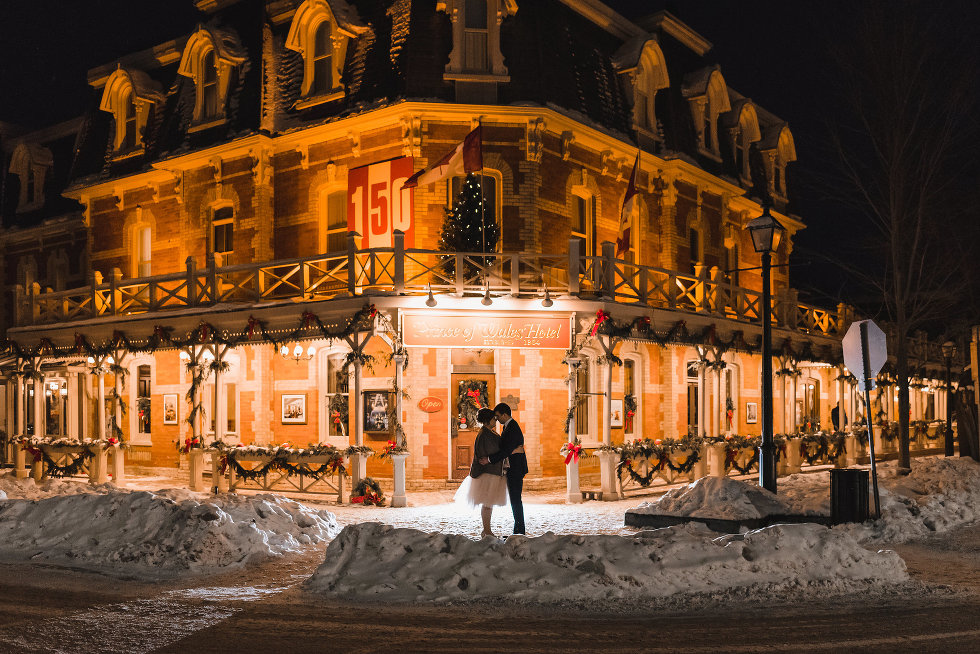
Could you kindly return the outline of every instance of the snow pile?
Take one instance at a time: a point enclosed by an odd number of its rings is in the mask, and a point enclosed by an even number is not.
[[[0,558],[18,560],[27,559],[66,562],[89,567],[150,573],[202,572],[246,563],[296,550],[334,537],[340,531],[333,515],[325,511],[312,509],[275,495],[242,496],[226,495],[204,501],[188,491],[133,492],[112,490],[104,493],[84,493],[55,496],[40,500],[8,499],[0,503]]]
[[[537,538],[511,537],[504,542],[488,538],[478,541],[462,536],[401,529],[378,523],[348,525],[327,548],[325,560],[306,585],[312,591],[336,596],[399,601],[441,601],[498,597],[548,602],[583,599],[664,597],[678,593],[710,592],[733,587],[826,584],[830,587],[856,581],[896,583],[907,580],[904,563],[893,551],[869,552],[848,535],[813,524],[779,525],[739,535],[720,536],[696,524],[640,532],[631,536],[597,535],[556,535],[550,532]]]
[[[0,500],[11,498],[34,500],[68,494],[108,492],[116,487],[110,484],[95,486],[75,481],[67,481],[56,478],[50,478],[38,483],[32,478],[17,479],[12,474],[0,475]]]
[[[898,475],[894,465],[879,467],[879,489],[882,519],[860,525],[843,525],[838,529],[846,529],[859,539],[893,543],[903,542],[938,532],[945,532],[956,526],[980,519],[980,464],[968,458],[929,457],[912,459],[910,475]]]
[[[779,495],[770,492],[753,483],[736,480],[725,477],[703,477],[690,484],[670,490],[654,501],[642,503],[630,511],[635,513],[684,517],[710,518],[730,520],[751,520],[773,515],[829,515],[829,472],[821,475],[810,475],[804,480],[799,474],[779,481]]]

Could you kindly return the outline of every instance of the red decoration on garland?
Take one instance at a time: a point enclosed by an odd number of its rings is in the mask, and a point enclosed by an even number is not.
[[[86,349],[86,344],[85,337],[81,334],[76,331],[74,336],[75,344],[75,348],[78,353],[83,353]]]
[[[368,308],[369,310],[369,317],[373,319],[374,318],[375,318],[378,312],[374,304],[370,304]]]
[[[596,311],[596,319],[590,331],[590,336],[595,336],[597,332],[603,323],[610,318],[609,314],[601,309]]]
[[[205,322],[200,323],[198,330],[199,341],[206,342],[210,340],[212,333],[212,329],[210,325]]]
[[[472,389],[468,390],[466,394],[472,399],[473,403],[477,409],[483,408],[479,401],[481,393],[476,389]]]
[[[312,312],[306,311],[302,315],[302,323],[303,329],[310,329],[316,321],[316,316]]]
[[[246,329],[246,336],[248,340],[252,340],[255,334],[256,327],[260,326],[260,322],[252,316],[249,316]]]

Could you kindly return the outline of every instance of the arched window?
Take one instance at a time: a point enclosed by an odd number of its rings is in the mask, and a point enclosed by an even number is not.
[[[233,30],[201,27],[188,39],[178,67],[178,74],[192,79],[195,86],[196,96],[193,121],[189,131],[208,128],[223,119],[229,88],[233,87],[231,82],[235,72],[247,61],[246,50],[242,47],[237,34]]]
[[[132,154],[143,145],[143,133],[152,107],[164,99],[158,83],[139,70],[120,67],[111,74],[107,80],[103,92],[100,109],[113,115],[115,126],[113,138],[113,149],[119,156]]]
[[[312,94],[320,94],[328,92],[334,88],[333,71],[333,56],[332,29],[329,21],[325,20],[320,23],[316,29],[313,41],[312,68],[313,79],[311,90]]]
[[[663,53],[654,39],[647,41],[643,48],[635,69],[632,74],[633,84],[634,109],[633,114],[634,124],[637,128],[653,134],[657,133],[656,98],[657,92],[669,85]]]
[[[717,66],[696,71],[685,77],[682,94],[689,100],[695,130],[697,131],[699,149],[702,153],[716,160],[720,159],[718,132],[718,119],[721,114],[728,112],[731,108],[727,87],[719,69]]]

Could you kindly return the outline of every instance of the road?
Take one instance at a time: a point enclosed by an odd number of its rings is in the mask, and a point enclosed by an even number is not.
[[[152,583],[117,579],[61,567],[20,564],[0,565],[0,652],[14,654],[45,652],[155,652],[159,653],[334,652],[701,652],[900,651],[956,653],[980,650],[980,524],[972,524],[926,541],[894,547],[907,562],[913,581],[903,587],[824,598],[818,590],[787,590],[765,597],[740,591],[714,596],[637,605],[532,607],[508,603],[441,606],[392,606],[322,600],[305,592],[301,586],[322,558],[322,551],[202,579]]]

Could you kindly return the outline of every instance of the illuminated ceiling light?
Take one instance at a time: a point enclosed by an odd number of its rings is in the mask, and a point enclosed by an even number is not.
[[[115,363],[115,361],[113,357],[112,356],[108,356],[105,361],[110,365],[114,365]]]
[[[282,358],[299,362],[303,360],[307,360],[312,359],[315,354],[315,347],[311,344],[305,352],[302,345],[300,343],[296,342],[291,350],[285,343],[280,348],[279,353]]]
[[[545,294],[543,299],[541,303],[543,307],[548,308],[552,307],[554,303],[550,296],[550,291],[546,286],[545,290]]]
[[[90,355],[87,359],[88,364],[90,365],[94,365],[95,363],[95,358],[91,356]]]
[[[52,390],[57,390],[58,388],[58,383],[56,382],[49,382],[49,388]]]
[[[182,350],[179,352],[179,356],[180,360],[185,361],[189,361],[191,357],[190,356],[186,351]]]
[[[431,290],[431,285],[428,285],[428,296],[425,302],[426,306],[430,307],[434,307],[438,304]]]

